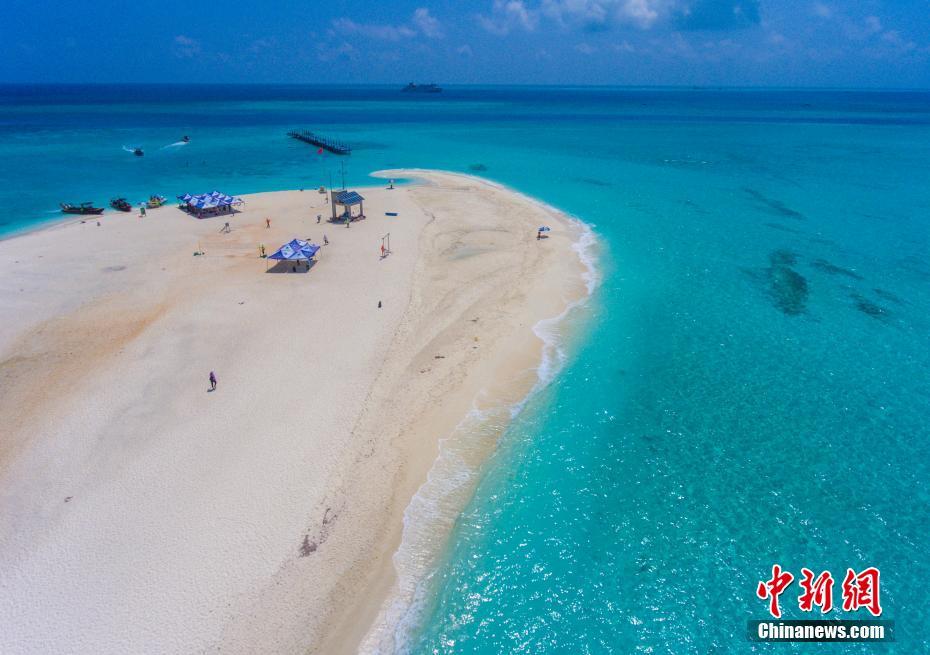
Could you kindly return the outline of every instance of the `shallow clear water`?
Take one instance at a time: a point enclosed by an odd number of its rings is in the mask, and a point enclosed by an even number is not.
[[[213,190],[234,194],[318,185],[340,176],[339,161],[283,137],[288,128],[307,127],[357,145],[345,168],[350,184],[364,184],[369,171],[389,167],[443,168],[480,174],[532,194],[591,223],[600,240],[600,284],[578,323],[567,366],[519,414],[482,471],[478,490],[458,519],[440,567],[428,581],[427,599],[404,642],[411,653],[569,653],[922,652],[930,648],[930,540],[930,449],[927,425],[930,418],[930,94],[808,91],[703,91],[660,89],[450,89],[438,97],[411,98],[388,88],[220,87],[210,93],[177,87],[0,88],[0,202],[4,232],[53,218],[57,203]],[[841,577],[846,568],[880,567],[884,617],[896,620],[897,643],[880,647],[752,645],[745,638],[747,619],[765,619],[765,605],[753,593],[776,561],[797,575],[802,565]],[[798,618],[796,585],[782,597],[788,618]],[[122,145],[143,145],[145,158],[132,157]],[[185,134],[191,144],[165,148]]]

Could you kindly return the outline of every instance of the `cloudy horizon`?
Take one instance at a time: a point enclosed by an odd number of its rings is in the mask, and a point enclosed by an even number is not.
[[[8,53],[0,65],[0,82],[141,82],[396,83],[411,80],[458,84],[534,84],[872,87],[930,87],[930,7],[925,0],[847,2],[746,0],[483,0],[463,6],[453,2],[398,1],[389,7],[365,1],[347,0],[316,7],[295,7],[279,1],[264,4],[259,12],[250,7],[227,8],[220,12],[199,2],[141,2],[131,7],[99,2],[91,12],[84,3],[64,7],[44,0],[29,4],[16,0],[3,30]],[[70,26],[66,37],[31,29],[53,11],[57,23]],[[103,30],[100,15],[107,17]]]

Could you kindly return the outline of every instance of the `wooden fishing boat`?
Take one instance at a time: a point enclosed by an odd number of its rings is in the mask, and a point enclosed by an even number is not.
[[[104,208],[100,208],[94,207],[92,202],[85,202],[78,205],[67,203],[60,203],[62,213],[84,215],[98,215],[103,213]]]

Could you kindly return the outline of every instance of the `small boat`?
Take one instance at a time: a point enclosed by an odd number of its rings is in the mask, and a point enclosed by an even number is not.
[[[188,143],[190,142],[190,138],[188,135],[184,135],[181,142]]]
[[[158,195],[154,195],[149,198],[146,204],[147,209],[152,209],[162,207],[167,201],[166,197]]]
[[[417,84],[410,82],[407,86],[402,89],[402,91],[407,92],[430,93],[438,93],[442,91],[442,88],[437,85],[432,83],[428,84]]]
[[[110,204],[111,207],[120,211],[127,212],[132,212],[132,205],[123,197],[111,199]]]
[[[104,209],[100,208],[94,207],[92,202],[84,202],[77,205],[66,203],[61,203],[61,209],[63,213],[83,215],[98,215],[103,213]]]
[[[144,151],[141,147],[137,147],[133,149],[133,154],[140,157],[144,155]]]

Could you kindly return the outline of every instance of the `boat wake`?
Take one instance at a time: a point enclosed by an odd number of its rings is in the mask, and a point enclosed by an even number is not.
[[[178,141],[161,147],[160,149],[162,150],[170,148],[174,148],[183,146],[188,145],[189,142],[182,141]]]

